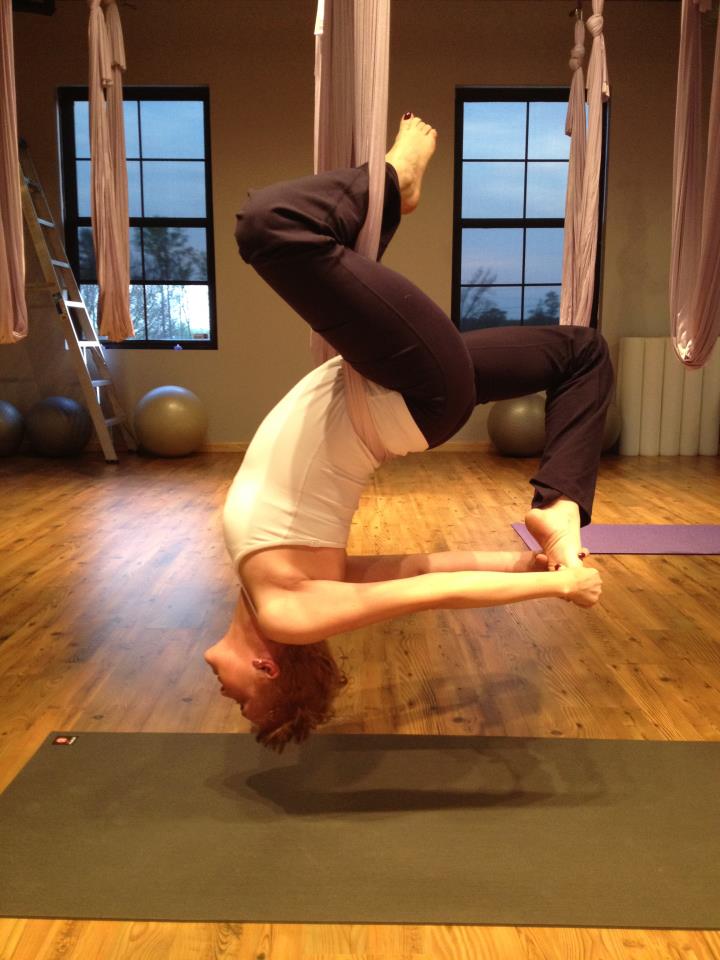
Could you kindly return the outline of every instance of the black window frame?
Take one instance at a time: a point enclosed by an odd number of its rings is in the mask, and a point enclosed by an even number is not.
[[[464,133],[464,105],[469,102],[569,102],[570,87],[546,86],[520,87],[473,85],[456,87],[455,104],[454,188],[451,317],[456,326],[461,330],[461,266],[463,229],[477,227],[564,228],[564,218],[462,218],[463,147]],[[606,101],[603,105],[597,252],[595,267],[595,279],[590,326],[598,327],[604,247],[604,236],[609,138],[609,105]],[[526,118],[525,164],[527,164],[528,122]],[[522,283],[521,310],[524,305],[524,287],[534,285]],[[524,326],[523,320],[518,324],[514,323],[503,325],[509,327]],[[524,268],[525,245],[523,242],[523,274]],[[524,184],[527,189],[527,165]]]
[[[200,340],[168,339],[137,339],[114,343],[101,339],[103,346],[110,349],[157,349],[218,350],[218,340],[216,300],[211,142],[210,137],[210,109],[209,88],[205,86],[126,86],[123,92],[125,100],[155,101],[192,100],[201,101],[204,106],[205,178],[206,218],[129,217],[129,227],[202,227],[206,229],[207,282],[184,280],[185,285],[206,285],[208,289],[209,338]],[[62,86],[57,90],[63,215],[67,256],[79,283],[78,228],[91,225],[90,217],[79,217],[78,211],[74,122],[74,102],[88,100],[88,86]]]

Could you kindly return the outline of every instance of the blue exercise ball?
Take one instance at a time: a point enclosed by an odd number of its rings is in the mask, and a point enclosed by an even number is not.
[[[53,457],[79,456],[87,444],[92,433],[92,421],[85,407],[74,399],[58,396],[47,398],[36,404],[26,416],[26,428],[32,451],[39,455]]]
[[[500,453],[507,456],[530,457],[539,455],[543,449],[545,437],[545,395],[534,394],[527,396],[495,402],[492,407],[488,416],[487,427],[491,441]]]
[[[136,437],[141,448],[147,452],[164,457],[174,457],[188,455],[198,450],[203,444],[207,429],[208,421],[203,403],[195,393],[181,386],[168,385],[153,389],[143,396],[136,405],[134,422]]]
[[[0,456],[12,456],[18,451],[24,434],[24,422],[22,416],[15,406],[7,401],[0,400]]]

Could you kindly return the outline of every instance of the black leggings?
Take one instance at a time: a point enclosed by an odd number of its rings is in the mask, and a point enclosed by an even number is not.
[[[236,237],[242,258],[317,332],[364,377],[400,393],[431,448],[447,441],[462,427],[477,404],[547,390],[545,448],[535,477],[533,506],[546,505],[563,494],[578,503],[583,524],[589,524],[606,412],[614,379],[605,340],[591,328],[519,326],[460,332],[441,309],[406,278],[352,250],[368,210],[368,168],[358,167],[281,183],[253,192],[237,222]],[[400,222],[400,197],[395,170],[387,164],[380,256]]]

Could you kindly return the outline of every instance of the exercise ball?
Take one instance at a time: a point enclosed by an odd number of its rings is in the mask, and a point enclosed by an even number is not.
[[[619,409],[613,402],[608,407],[605,425],[602,446],[602,451],[606,452],[615,446],[619,438],[622,426],[622,422]]]
[[[169,385],[152,389],[138,401],[135,411],[135,431],[138,442],[145,451],[163,457],[183,456],[194,452],[202,445],[207,429],[207,415],[200,399],[191,391],[179,386]]]
[[[84,406],[73,399],[66,397],[49,397],[36,404],[26,416],[26,429],[32,450],[38,455],[52,457],[76,456],[81,453],[88,442],[92,432],[92,423],[89,415]]]
[[[545,436],[545,396],[538,394],[500,401],[493,404],[488,417],[487,426],[489,435],[494,445],[501,454],[510,456],[527,457],[537,456],[542,452]]]
[[[0,400],[0,456],[12,456],[18,451],[23,437],[24,429],[24,424],[22,416],[15,406],[9,402]]]

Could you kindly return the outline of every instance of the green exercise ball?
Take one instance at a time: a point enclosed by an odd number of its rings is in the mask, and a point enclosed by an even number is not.
[[[24,434],[24,422],[21,414],[14,405],[6,401],[0,400],[0,456],[12,456],[18,451]]]
[[[88,443],[92,432],[92,422],[88,413],[84,406],[73,399],[66,397],[49,397],[36,404],[26,416],[26,429],[32,450],[38,455],[52,457],[63,457],[79,455]]]
[[[538,394],[500,401],[493,404],[488,417],[487,428],[491,441],[500,453],[507,456],[530,457],[539,455],[543,449],[545,437],[545,396]]]
[[[138,442],[145,451],[163,457],[183,456],[195,452],[203,444],[208,424],[207,415],[201,400],[191,391],[180,386],[168,385],[152,389],[138,401],[135,411],[135,431]]]
[[[607,452],[615,446],[620,436],[622,425],[621,415],[619,409],[616,404],[612,403],[608,407],[603,437],[602,452]]]

